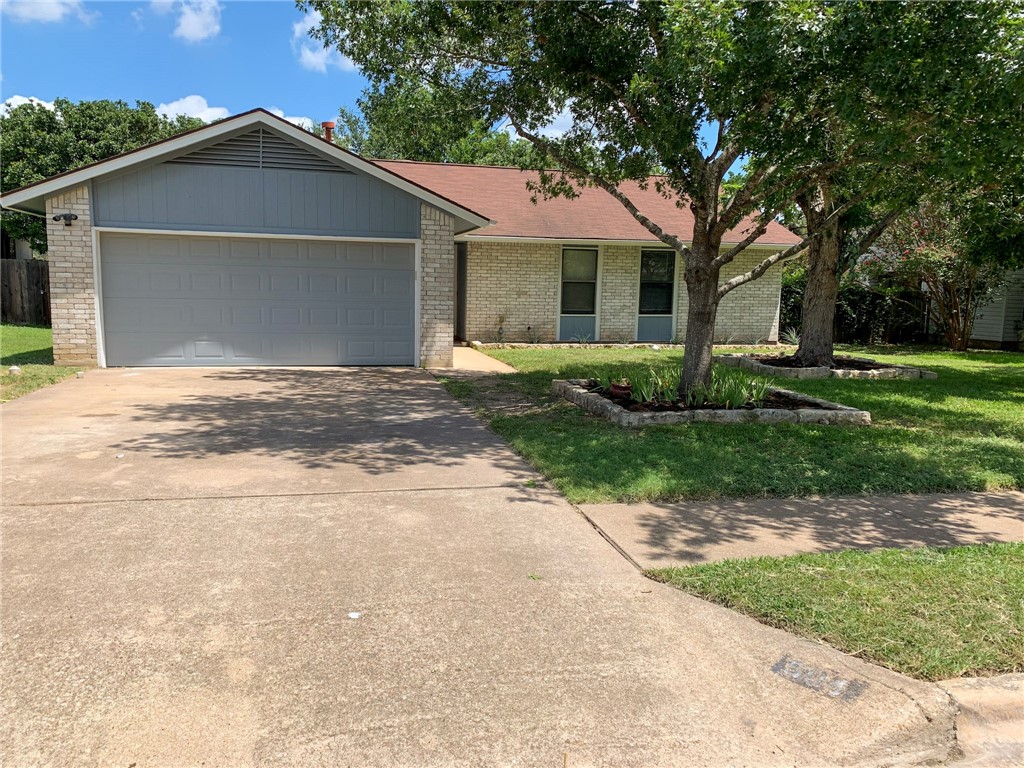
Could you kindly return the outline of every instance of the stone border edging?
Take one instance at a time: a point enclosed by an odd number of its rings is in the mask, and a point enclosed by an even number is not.
[[[585,385],[589,383],[585,379],[553,380],[551,390],[553,394],[563,397],[587,411],[607,419],[618,426],[632,428],[654,425],[665,425],[698,422],[708,422],[728,424],[749,423],[764,423],[769,424],[786,423],[865,426],[871,425],[871,417],[869,412],[838,404],[779,388],[772,388],[771,391],[801,398],[822,407],[791,410],[766,408],[744,409],[706,409],[687,411],[643,412],[631,412],[602,396],[588,390]]]
[[[761,375],[785,378],[806,379],[842,378],[851,379],[938,379],[938,374],[932,371],[909,366],[886,364],[886,368],[865,371],[848,369],[831,369],[826,367],[792,368],[768,365],[742,354],[726,354],[716,356],[714,360],[728,366],[746,369]],[[870,358],[850,357],[850,359],[866,363],[877,363]]]

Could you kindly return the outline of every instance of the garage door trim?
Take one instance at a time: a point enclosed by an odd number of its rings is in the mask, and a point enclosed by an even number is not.
[[[95,296],[97,363],[99,368],[107,368],[106,344],[103,309],[103,293],[101,261],[102,257],[100,245],[101,235],[106,233],[215,238],[219,237],[265,239],[279,239],[313,241],[356,242],[369,242],[385,244],[410,244],[414,246],[414,267],[413,284],[414,288],[413,325],[413,367],[420,367],[420,347],[421,325],[420,306],[421,302],[420,287],[422,239],[418,238],[381,237],[377,238],[249,232],[223,231],[204,231],[173,229],[136,228],[93,226],[92,231],[93,261],[93,275]]]

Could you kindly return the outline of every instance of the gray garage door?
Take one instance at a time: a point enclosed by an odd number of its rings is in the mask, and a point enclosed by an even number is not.
[[[414,364],[414,251],[412,245],[317,240],[147,235],[103,233],[100,244],[102,305],[107,365],[205,366],[236,365],[407,365]]]

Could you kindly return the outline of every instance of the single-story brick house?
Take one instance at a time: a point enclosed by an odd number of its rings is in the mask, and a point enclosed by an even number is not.
[[[5,208],[47,217],[55,360],[60,364],[133,365],[451,365],[453,340],[671,340],[685,332],[686,292],[678,259],[603,191],[588,189],[577,199],[532,202],[526,174],[518,169],[370,160],[354,155],[263,110],[255,110],[11,192],[0,198]],[[721,304],[718,328],[720,338],[775,341],[778,333],[779,273],[777,269],[731,293]],[[629,190],[640,209],[679,233],[689,231],[689,212],[651,190]],[[749,268],[767,254],[796,242],[795,235],[774,223],[749,252],[728,268],[723,278]],[[725,238],[732,243],[743,237],[738,230]]]

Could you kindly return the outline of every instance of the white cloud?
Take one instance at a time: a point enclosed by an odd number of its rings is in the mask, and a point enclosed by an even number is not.
[[[178,5],[178,21],[173,35],[191,43],[198,42],[217,36],[220,32],[220,19],[222,6],[218,0],[185,0]]]
[[[45,101],[34,97],[26,97],[19,95],[14,95],[7,99],[0,107],[0,114],[6,115],[12,109],[26,103],[31,103],[39,105],[51,111],[55,109],[54,103]]]
[[[69,16],[74,16],[84,23],[89,24],[98,16],[98,12],[86,10],[82,0],[1,0],[0,7],[3,13],[16,21],[29,22],[60,22]]]
[[[284,111],[276,107],[272,107],[268,109],[270,113],[306,130],[312,130],[314,123],[312,118],[304,116],[287,116]]]
[[[555,138],[561,137],[565,133],[574,125],[574,119],[569,107],[567,105],[555,118],[549,125],[539,130],[539,134],[546,137]]]
[[[153,11],[159,15],[164,15],[171,12],[173,9],[175,4],[175,0],[151,0],[150,7]]]
[[[312,39],[309,34],[311,30],[319,25],[322,18],[320,13],[314,10],[305,14],[303,18],[293,24],[292,33],[292,47],[301,66],[306,69],[322,73],[326,73],[330,67],[343,71],[354,71],[358,68],[350,59],[340,54],[336,49],[326,48],[318,41]]]
[[[156,111],[163,116],[171,118],[178,115],[184,115],[198,118],[207,123],[228,117],[230,113],[228,109],[223,107],[211,107],[203,96],[195,95],[190,95],[169,103],[161,103],[156,107]]]

